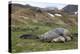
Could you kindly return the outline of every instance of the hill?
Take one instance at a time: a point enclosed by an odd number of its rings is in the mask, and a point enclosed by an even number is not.
[[[64,12],[70,13],[74,13],[73,14],[78,11],[78,5],[67,5],[67,6],[63,8]]]
[[[51,7],[47,9],[46,8],[42,9],[44,8],[34,7],[32,6],[27,4],[27,5],[18,4],[14,3],[10,3],[11,10],[8,11],[11,11],[11,26],[10,24],[11,28],[11,36],[12,52],[24,52],[39,51],[43,51],[48,50],[46,51],[53,50],[61,50],[70,49],[74,49],[78,48],[77,45],[78,45],[77,42],[77,36],[73,36],[74,38],[72,41],[64,43],[48,43],[44,42],[44,43],[38,40],[30,39],[19,39],[18,37],[23,34],[30,34],[35,36],[39,36],[39,35],[43,34],[48,31],[56,28],[61,27],[69,29],[71,33],[74,33],[78,31],[77,24],[78,20],[76,19],[78,19],[77,15],[67,13],[67,12],[60,10],[56,9],[58,8],[53,8]]]
[[[11,7],[12,7],[12,13],[11,16],[12,16],[12,25],[14,25],[17,26],[17,23],[19,26],[20,24],[24,24],[27,25],[27,24],[31,24],[31,23],[38,24],[39,23],[43,25],[44,24],[45,25],[45,24],[49,24],[49,25],[60,25],[65,27],[68,26],[71,27],[72,25],[77,25],[77,16],[74,16],[64,13],[62,11],[60,15],[62,16],[56,16],[55,14],[57,14],[57,13],[55,13],[53,10],[54,14],[49,11],[52,11],[52,10],[48,10],[48,11],[42,11],[41,8],[38,7],[33,7],[29,5],[21,5],[21,4],[11,4]],[[67,8],[64,8],[64,9],[67,9]],[[71,7],[73,7],[72,5]],[[59,10],[57,12],[59,12]],[[68,7],[68,6],[65,6]],[[50,16],[53,15],[53,16]],[[69,9],[70,10],[70,9]],[[51,14],[51,15],[50,15]],[[61,15],[62,14],[62,15]]]

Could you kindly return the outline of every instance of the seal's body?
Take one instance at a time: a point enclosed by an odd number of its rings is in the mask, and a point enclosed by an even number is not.
[[[66,41],[70,41],[71,39],[69,30],[62,28],[57,28],[55,29],[54,29],[43,34],[44,35],[39,36],[39,39],[45,41],[49,41],[53,42],[56,41],[61,41],[65,42]]]
[[[54,38],[50,41],[52,42],[64,42],[65,44],[65,38],[61,36],[60,36],[56,38]]]
[[[50,41],[55,38],[59,37],[61,35],[59,35],[54,32],[50,31],[40,36],[39,37],[40,40],[45,41]]]
[[[67,29],[61,28],[57,28],[52,31],[58,34],[58,35],[63,36],[66,40],[64,41],[68,41],[72,39],[70,37],[71,35],[71,34],[69,30]]]

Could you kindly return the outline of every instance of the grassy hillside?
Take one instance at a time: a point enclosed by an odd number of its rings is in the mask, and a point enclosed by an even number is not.
[[[34,39],[20,39],[19,36],[23,34],[32,34],[36,36],[38,36],[45,33],[46,32],[52,29],[54,29],[60,27],[66,28],[70,30],[71,32],[72,33],[77,32],[77,16],[66,14],[68,13],[61,12],[62,14],[62,16],[57,16],[53,17],[48,14],[49,13],[51,12],[36,10],[34,12],[34,7],[25,7],[24,9],[24,6],[18,6],[19,4],[17,5],[12,5],[11,21],[11,33],[12,47],[12,52],[27,52],[36,51],[40,51],[55,50],[62,50],[71,49],[75,49],[79,48],[77,46],[77,36],[74,36],[73,34],[74,39],[72,41],[64,43],[52,43],[42,42],[37,39],[36,40]]]

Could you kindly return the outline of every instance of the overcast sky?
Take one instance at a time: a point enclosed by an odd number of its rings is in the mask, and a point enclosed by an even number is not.
[[[56,8],[60,9],[66,6],[66,4],[54,3],[42,2],[30,1],[25,0],[21,1],[15,1],[13,0],[12,3],[18,3],[26,5],[24,4],[30,4],[31,6],[35,6],[43,8],[48,7],[58,7]]]

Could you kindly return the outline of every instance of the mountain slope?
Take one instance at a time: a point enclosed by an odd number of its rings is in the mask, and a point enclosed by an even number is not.
[[[11,17],[12,21],[11,19],[12,25],[11,23],[12,27],[17,27],[18,25],[18,27],[22,25],[24,25],[21,27],[24,27],[25,24],[25,26],[30,25],[34,25],[32,26],[37,25],[39,25],[44,26],[42,25],[54,27],[55,26],[63,27],[71,29],[70,28],[74,27],[72,26],[77,26],[77,16],[73,16],[65,13],[65,11],[64,13],[63,11],[61,16],[56,16],[55,14],[57,13],[52,14],[51,12],[47,11],[42,11],[41,8],[37,7],[33,7],[29,5],[13,4],[9,4],[11,5],[12,12],[11,16],[13,17]],[[50,14],[54,15],[55,16],[54,17],[50,15]],[[74,6],[70,6],[70,8],[72,7]],[[67,7],[68,7],[68,6],[67,5]],[[65,7],[64,6],[64,8],[65,8]],[[51,9],[51,11],[52,11],[52,10]],[[58,11],[59,13],[59,10]]]

